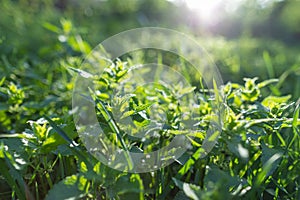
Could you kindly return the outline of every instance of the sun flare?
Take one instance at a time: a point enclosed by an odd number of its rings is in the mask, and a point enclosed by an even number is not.
[[[217,8],[220,4],[222,0],[185,0],[187,7],[197,13],[198,16],[199,14],[200,19],[205,21],[208,22],[213,19],[215,13]]]

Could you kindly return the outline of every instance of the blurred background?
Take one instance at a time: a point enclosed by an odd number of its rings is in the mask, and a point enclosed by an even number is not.
[[[41,62],[52,62],[56,58],[68,55],[78,55],[82,50],[80,44],[84,44],[86,53],[106,38],[122,31],[134,28],[150,26],[171,28],[195,37],[199,44],[207,50],[221,72],[224,81],[243,82],[243,77],[252,77],[257,76],[261,80],[269,78],[281,78],[276,88],[283,88],[284,93],[292,93],[294,97],[299,97],[300,89],[300,75],[299,71],[300,56],[299,52],[300,36],[300,2],[296,0],[130,0],[126,1],[118,0],[88,0],[84,1],[74,0],[0,0],[0,51],[1,57],[0,61],[2,68],[8,64],[21,66],[17,63],[21,60],[30,66],[34,66]],[[12,73],[2,69],[2,73]],[[274,89],[274,93],[280,94],[278,90]]]

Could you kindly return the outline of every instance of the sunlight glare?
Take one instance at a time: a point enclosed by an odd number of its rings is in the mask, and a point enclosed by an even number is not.
[[[204,20],[206,22],[213,21],[214,14],[216,11],[216,9],[220,4],[222,0],[185,0],[185,2],[189,9],[190,9],[194,11],[199,15],[200,19]]]

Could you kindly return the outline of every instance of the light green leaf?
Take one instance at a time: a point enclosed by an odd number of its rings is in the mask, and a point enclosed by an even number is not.
[[[262,82],[261,81],[258,85],[257,83],[258,88],[262,88],[268,85],[274,83],[276,83],[280,80],[278,79],[268,79],[270,80],[266,80]]]
[[[297,124],[299,117],[300,106],[298,104],[296,108],[297,109],[295,109],[293,118],[292,125],[295,129],[296,128],[298,123]]]
[[[189,93],[193,92],[196,88],[197,87],[185,87],[187,88],[180,89],[178,92],[179,97],[181,97]]]
[[[267,97],[262,101],[262,105],[271,109],[278,104],[285,103],[291,98],[291,95],[283,96],[279,97],[273,96],[272,95]]]
[[[4,82],[6,78],[4,76],[0,81],[0,88]]]
[[[150,103],[143,104],[135,107],[134,106],[134,110],[131,110],[126,112],[122,115],[121,119],[128,117],[132,115],[137,114],[141,111],[145,110],[151,107],[154,103],[152,102]]]
[[[43,25],[43,27],[55,33],[60,33],[60,29],[56,26],[47,22],[46,21]]]

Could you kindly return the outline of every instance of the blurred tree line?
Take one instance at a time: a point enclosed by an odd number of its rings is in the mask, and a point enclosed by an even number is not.
[[[242,36],[265,38],[274,39],[282,41],[291,44],[299,44],[300,38],[300,1],[296,0],[245,0],[238,8],[235,12],[224,16],[221,20],[210,29],[214,34],[220,34],[225,36],[229,38],[234,38]]]
[[[233,11],[228,11],[226,5],[229,1],[223,0],[216,10],[217,19],[213,24],[209,25],[195,16],[197,11],[192,11],[184,4],[184,0],[173,1],[174,3],[164,0],[132,0],[128,1],[112,0],[91,0],[87,1],[67,0],[56,0],[54,6],[64,12],[73,13],[73,17],[79,24],[85,24],[83,20],[88,20],[96,26],[103,26],[101,34],[108,35],[116,33],[124,29],[146,26],[158,26],[170,28],[189,30],[201,35],[205,34],[220,35],[230,38],[238,38],[242,36],[271,38],[294,44],[299,41],[300,33],[300,1],[296,0],[240,0],[239,6]]]
[[[299,49],[300,35],[300,0],[223,0],[216,10],[212,15],[214,19],[209,23],[199,18],[196,10],[190,10],[184,2],[185,0],[89,0],[82,1],[77,0],[0,0],[0,75],[7,67],[6,74],[12,74],[15,66],[29,66],[35,71],[40,70],[41,63],[54,63],[66,57],[78,55],[78,43],[84,41],[92,48],[107,38],[122,31],[139,27],[154,26],[169,28],[194,35],[199,36],[196,40],[208,51],[220,70],[224,81],[230,81],[243,82],[242,77],[253,77],[257,76],[261,79],[283,77],[281,82],[285,92],[290,93],[294,92],[294,96],[298,97],[300,93]],[[229,2],[241,2],[232,10],[228,9]],[[289,80],[289,84],[284,84],[285,80]]]
[[[218,15],[218,19],[215,23],[208,25],[195,17],[196,11],[192,12],[184,5],[183,0],[178,0],[174,3],[164,0],[131,0],[127,1],[117,0],[88,0],[84,1],[74,0],[47,0],[43,1],[35,0],[2,0],[0,4],[1,13],[0,16],[1,36],[6,38],[13,37],[16,33],[21,34],[25,34],[39,28],[42,22],[40,21],[47,21],[58,25],[58,18],[65,17],[72,19],[78,27],[82,27],[87,35],[97,35],[97,40],[95,36],[86,36],[93,42],[98,42],[110,35],[115,34],[123,30],[144,26],[158,26],[179,29],[188,29],[193,31],[197,34],[205,34],[221,35],[231,38],[236,38],[244,35],[256,37],[269,37],[291,43],[299,41],[300,29],[300,1],[296,0],[243,0],[240,6],[233,12],[226,11],[226,0],[223,1],[214,15]]]

